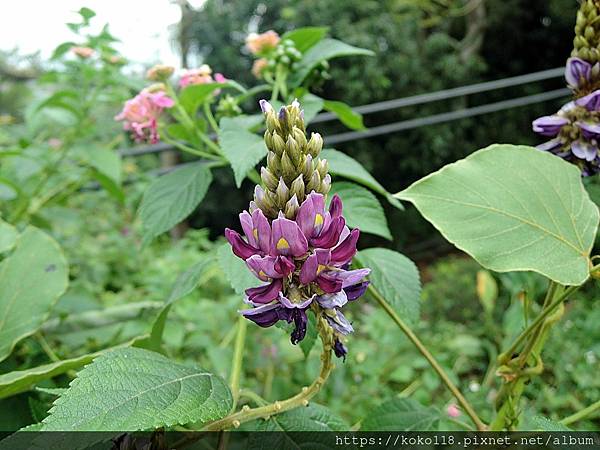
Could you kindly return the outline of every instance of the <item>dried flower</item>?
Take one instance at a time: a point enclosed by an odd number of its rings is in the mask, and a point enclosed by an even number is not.
[[[272,30],[270,30],[261,34],[251,33],[247,36],[246,41],[246,46],[249,51],[253,54],[262,54],[266,52],[275,48],[280,40],[279,34]]]
[[[246,291],[246,302],[253,307],[240,312],[247,318],[262,327],[269,327],[281,320],[294,324],[291,340],[294,345],[304,338],[308,321],[306,312],[311,308],[330,327],[333,338],[331,345],[337,357],[345,357],[347,350],[342,342],[345,336],[353,332],[353,327],[341,311],[346,304],[359,298],[365,291],[368,285],[364,278],[370,273],[369,269],[349,269],[360,233],[358,229],[350,231],[342,214],[342,200],[336,195],[332,197],[329,209],[325,208],[326,192],[317,192],[323,185],[318,170],[324,171],[323,179],[330,183],[325,164],[313,158],[307,151],[312,148],[317,158],[320,149],[316,143],[311,147],[305,136],[303,116],[296,101],[284,108],[276,116],[271,104],[261,100],[261,107],[267,119],[266,141],[272,155],[261,172],[266,187],[257,186],[249,210],[240,213],[240,222],[245,238],[235,231],[226,228],[225,235],[235,255],[243,259],[249,269],[263,284]],[[313,183],[317,189],[309,186],[316,176],[320,181]]]
[[[164,108],[170,108],[174,105],[174,101],[162,91],[152,92],[146,89],[140,92],[136,97],[127,101],[121,113],[115,116],[115,120],[124,121],[123,129],[133,132],[131,133],[136,142],[144,142],[157,143],[159,139],[157,127],[157,121]]]

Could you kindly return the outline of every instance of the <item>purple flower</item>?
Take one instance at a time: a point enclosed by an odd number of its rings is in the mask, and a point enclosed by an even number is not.
[[[600,111],[600,90],[597,90],[579,99],[575,100],[575,104],[578,106],[582,106],[591,112],[595,112]]]
[[[586,61],[576,57],[570,57],[566,63],[565,78],[569,86],[573,89],[578,89],[581,85],[590,82],[592,71],[592,65]]]
[[[571,151],[577,158],[588,161],[593,161],[597,158],[598,154],[598,147],[590,143],[580,140],[576,140],[571,145]]]
[[[550,116],[544,116],[537,119],[532,122],[533,131],[544,136],[553,137],[557,136],[560,132],[563,126],[567,125],[570,121],[566,118],[555,115]]]
[[[598,140],[600,137],[600,124],[596,123],[579,121],[575,123],[581,131],[584,138],[588,140]]]

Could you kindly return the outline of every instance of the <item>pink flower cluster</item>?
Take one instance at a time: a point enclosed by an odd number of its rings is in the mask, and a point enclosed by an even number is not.
[[[280,37],[277,32],[270,30],[261,34],[251,33],[247,36],[246,41],[246,46],[249,51],[253,54],[262,54],[268,51],[273,49],[277,46],[280,41]]]
[[[198,68],[194,69],[186,69],[182,74],[179,81],[179,86],[183,88],[190,85],[206,84],[215,82],[219,83],[223,83],[228,80],[220,73],[215,73],[214,79],[212,75],[212,70],[209,65],[204,64]]]
[[[149,142],[153,144],[158,142],[159,138],[157,121],[163,110],[174,106],[174,101],[163,91],[151,92],[145,89],[132,99],[127,101],[122,111],[115,118],[115,120],[124,121],[123,129],[131,132],[136,142]]]

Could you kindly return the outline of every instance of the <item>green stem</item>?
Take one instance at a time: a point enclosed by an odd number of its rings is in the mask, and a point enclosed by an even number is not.
[[[560,421],[563,425],[569,425],[573,423],[588,417],[592,414],[600,409],[600,400],[596,402],[581,410],[576,413],[565,418]]]
[[[554,310],[557,307],[571,294],[577,290],[581,286],[570,286],[560,295],[545,308],[542,311],[530,325],[520,334],[507,351],[502,353],[498,358],[498,365],[504,365],[510,360],[512,356],[524,341]]]
[[[264,406],[268,404],[268,402],[263,398],[257,394],[253,391],[246,389],[240,389],[239,393],[239,397],[242,398],[246,398],[251,400],[255,403],[260,406]]]
[[[213,154],[202,151],[188,146],[168,137],[163,133],[161,133],[161,138],[163,141],[172,145],[180,150],[193,155],[212,160],[220,161],[222,158]]]
[[[227,429],[239,427],[242,423],[261,418],[266,418],[295,408],[301,406],[306,406],[311,398],[318,393],[326,381],[334,367],[332,361],[332,349],[333,339],[330,327],[325,323],[325,319],[318,317],[318,331],[323,344],[323,350],[321,356],[321,369],[319,375],[310,386],[303,387],[301,392],[290,398],[255,408],[248,408],[245,405],[241,410],[226,417],[206,425],[202,431],[219,431]]]
[[[36,338],[43,350],[52,362],[58,362],[61,360],[60,359],[57,355],[52,349],[46,340],[41,332],[37,332],[36,334]]]
[[[450,379],[443,369],[428,350],[410,328],[397,314],[378,291],[372,285],[367,289],[392,319],[426,359],[438,375],[442,381],[454,396],[471,419],[479,431],[485,431],[487,428],[478,416],[470,404]]]
[[[203,109],[206,117],[210,125],[215,133],[218,133],[219,129],[219,127],[213,114],[209,102],[205,102],[203,106]]]
[[[243,356],[247,326],[247,319],[240,315],[238,316],[237,331],[234,350],[230,381],[230,384],[233,397],[233,405],[232,410],[235,410],[239,398],[240,390],[240,382],[243,360]]]

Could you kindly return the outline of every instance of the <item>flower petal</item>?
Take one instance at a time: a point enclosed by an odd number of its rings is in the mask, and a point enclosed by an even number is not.
[[[346,294],[348,301],[353,301],[357,299],[362,296],[365,292],[367,288],[370,283],[368,280],[363,282],[359,283],[343,288]]]
[[[336,310],[329,311],[324,316],[328,323],[334,330],[343,335],[347,335],[355,331],[350,323],[345,317],[340,310],[336,309]]]
[[[317,297],[317,301],[322,308],[329,309],[340,308],[346,304],[348,300],[346,293],[342,290],[338,292],[330,294],[324,294]]]
[[[257,254],[258,250],[247,243],[243,240],[240,234],[233,230],[227,228],[225,231],[225,236],[231,245],[233,253],[240,258],[245,260],[250,257]]]
[[[308,243],[306,238],[297,224],[297,223],[291,220],[287,219],[280,213],[279,218],[274,220],[272,224],[271,249],[271,255],[298,256],[302,256],[308,251]]]
[[[316,247],[323,248],[330,248],[335,246],[338,242],[340,238],[341,234],[344,229],[345,225],[345,221],[344,217],[337,217],[329,222],[328,226],[324,229],[322,231],[318,237],[311,240],[311,244]]]
[[[590,143],[580,140],[576,140],[571,145],[571,151],[576,157],[580,159],[584,159],[588,161],[593,161],[597,157],[598,153],[598,148]]]
[[[270,249],[271,233],[271,227],[268,220],[260,209],[256,209],[252,214],[253,229],[253,233],[258,243],[257,247],[266,254],[268,254]]]
[[[244,317],[252,321],[258,325],[262,327],[269,327],[275,324],[280,319],[279,314],[279,310],[283,308],[280,304],[276,303],[270,303],[251,309],[239,311]]]
[[[300,281],[303,285],[307,285],[315,280],[320,273],[324,270],[329,262],[331,251],[327,249],[316,249],[314,253],[309,256],[303,264],[300,273]]]
[[[565,78],[568,84],[573,88],[578,88],[581,82],[585,82],[589,81],[591,73],[592,66],[588,62],[576,57],[569,57],[566,63]]]
[[[276,299],[281,291],[282,286],[282,282],[280,279],[276,279],[269,284],[262,286],[247,289],[245,292],[247,296],[248,301],[252,304],[263,304],[268,303]]]
[[[332,250],[331,257],[331,263],[335,265],[342,265],[350,261],[356,253],[356,246],[360,233],[359,229],[353,229],[350,233],[339,245]]]
[[[557,136],[564,125],[565,127],[570,121],[566,118],[555,115],[550,116],[544,116],[537,119],[532,122],[533,131],[544,136],[553,137]]]

